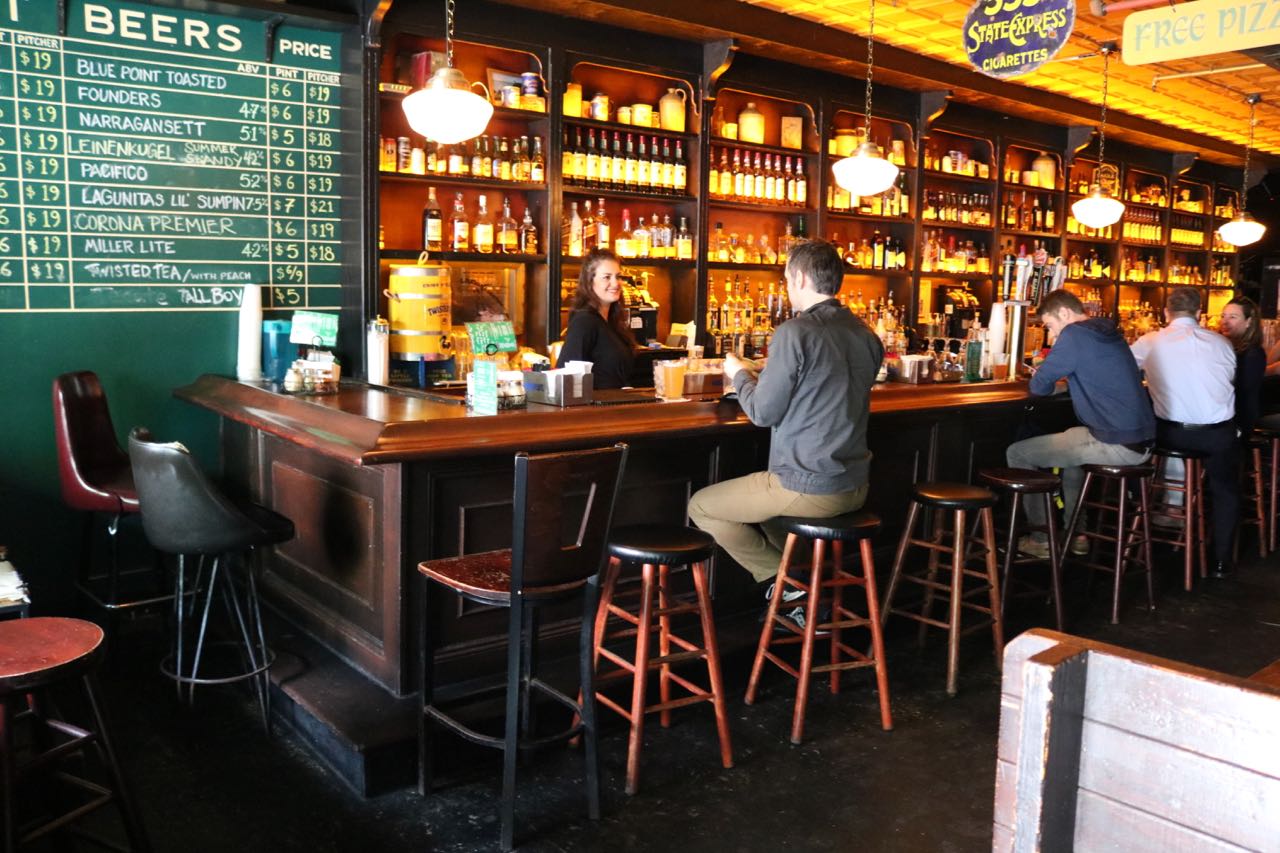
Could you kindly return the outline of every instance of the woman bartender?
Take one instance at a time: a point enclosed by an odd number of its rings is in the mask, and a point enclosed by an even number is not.
[[[634,340],[626,324],[625,311],[620,303],[622,288],[620,277],[621,266],[618,258],[611,250],[598,248],[590,251],[583,260],[564,344],[557,361],[557,367],[562,367],[570,360],[592,361],[593,384],[596,389],[615,389],[628,385],[634,357]]]

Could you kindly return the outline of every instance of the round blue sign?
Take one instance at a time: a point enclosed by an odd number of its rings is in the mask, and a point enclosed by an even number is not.
[[[982,73],[999,78],[1011,78],[1034,70],[1053,58],[1067,41],[1074,27],[1076,0],[978,0],[967,14],[964,25],[964,46],[969,62]]]

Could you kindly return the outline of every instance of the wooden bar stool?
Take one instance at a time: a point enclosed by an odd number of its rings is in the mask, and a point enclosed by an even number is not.
[[[961,629],[962,609],[967,608],[987,615],[992,631],[997,669],[1002,664],[1003,632],[994,526],[991,509],[996,501],[995,493],[982,486],[944,482],[916,484],[905,528],[898,547],[883,611],[883,620],[895,613],[920,622],[920,642],[929,626],[948,629],[947,694],[956,695],[959,641],[962,634],[985,627],[987,622]],[[943,512],[935,514],[931,540],[914,538],[914,529],[922,507],[950,511],[952,518],[952,545],[944,544]],[[899,582],[904,580],[923,586],[925,590],[919,613],[891,607]],[[903,572],[910,546],[926,548],[929,552],[926,576],[917,576]],[[949,599],[948,617],[943,621],[931,616],[934,599],[939,593]],[[938,582],[939,558],[943,553],[951,556],[951,583]],[[982,533],[980,537],[966,536],[967,513],[977,511]],[[964,576],[979,578],[984,582],[966,593],[963,588]],[[988,606],[966,599],[988,593]],[[975,557],[983,560],[982,570],[966,568]],[[971,543],[979,546],[977,552],[969,552]]]
[[[1019,517],[1022,496],[1040,496],[1043,501],[1046,521],[1045,530],[1049,542],[1050,587],[1048,591],[1054,604],[1057,629],[1064,630],[1064,614],[1062,601],[1056,513],[1052,495],[1061,488],[1061,478],[1054,474],[1033,469],[998,468],[979,470],[979,478],[992,488],[1007,492],[1011,495],[1009,525],[1005,548],[1001,584],[1002,592],[1000,613],[1003,620],[1009,598],[1013,596],[1011,585],[1011,567],[1043,562],[1043,557],[1021,556],[1018,547],[1020,530]],[[1036,588],[1033,594],[1042,595],[1044,591]]]
[[[1267,496],[1267,512],[1268,550],[1273,552],[1277,550],[1278,542],[1277,536],[1278,498],[1280,491],[1280,415],[1270,415],[1260,419],[1255,425],[1254,434],[1266,443],[1269,466]]]
[[[1259,556],[1265,558],[1268,553],[1268,518],[1266,496],[1266,477],[1264,473],[1264,451],[1269,450],[1270,441],[1256,434],[1249,437],[1245,446],[1247,453],[1245,464],[1245,475],[1246,487],[1244,491],[1245,506],[1241,518],[1241,526],[1252,525],[1257,528]],[[1236,558],[1238,559],[1238,537],[1236,543]]]
[[[880,525],[880,519],[870,512],[852,512],[828,518],[782,517],[772,520],[788,533],[749,681],[745,702],[753,705],[760,677],[766,658],[798,681],[790,742],[801,744],[811,675],[815,672],[830,672],[830,693],[839,693],[841,671],[867,667],[875,668],[883,730],[893,729],[871,540]],[[804,629],[778,614],[787,586],[806,593]],[[791,563],[797,543],[802,536],[813,541],[812,563],[807,583],[791,575],[806,568]],[[868,615],[863,618],[845,605],[842,593],[847,586],[863,586]],[[843,631],[866,627],[872,635],[870,656],[843,641]],[[830,631],[830,660],[828,664],[813,665],[817,631]],[[844,543],[857,544],[862,574],[853,574],[844,568]],[[771,650],[774,646],[801,644],[799,667],[794,667]],[[829,621],[822,621],[820,606],[823,593],[829,591],[831,600]],[[824,561],[829,547],[832,558],[829,574]],[[789,635],[775,636],[775,626],[781,626]]]
[[[1177,525],[1176,532],[1163,533],[1159,531],[1160,525],[1152,524],[1151,541],[1175,545],[1184,551],[1184,587],[1187,592],[1192,591],[1195,573],[1195,560],[1198,555],[1201,579],[1207,576],[1207,561],[1204,506],[1204,464],[1209,455],[1200,451],[1186,451],[1157,446],[1152,453],[1152,463],[1155,471],[1150,482],[1152,497],[1150,512],[1152,519],[1161,518],[1169,519]],[[1183,479],[1170,478],[1166,472],[1169,459],[1183,460],[1185,470]],[[1180,493],[1185,497],[1181,506],[1170,503],[1167,499],[1168,493]]]
[[[1154,610],[1150,525],[1150,489],[1154,468],[1150,462],[1132,466],[1092,464],[1082,466],[1086,476],[1079,497],[1070,517],[1064,541],[1069,544],[1080,526],[1080,534],[1091,540],[1089,555],[1081,563],[1089,568],[1112,573],[1114,577],[1111,623],[1118,624],[1121,583],[1128,564],[1139,563],[1146,574],[1148,609]],[[1096,550],[1092,545],[1098,541],[1112,543],[1115,549],[1114,559],[1110,566],[1091,559]],[[1096,510],[1094,527],[1082,526],[1085,508]],[[1115,503],[1108,502],[1106,493],[1107,484],[1117,485],[1119,493]],[[1114,528],[1103,516],[1115,515]],[[1096,487],[1103,493],[1091,500],[1091,494]],[[1138,505],[1133,504],[1135,491],[1138,496]],[[1141,558],[1129,554],[1136,551]]]
[[[132,851],[150,851],[150,846],[121,770],[105,723],[95,675],[102,658],[104,634],[98,625],[77,619],[40,617],[0,622],[0,820],[4,853],[44,836],[111,802],[118,806]],[[87,793],[90,798],[52,817],[24,821],[18,807],[18,796],[24,789],[26,779],[41,770],[66,785]],[[80,681],[93,723],[89,729],[47,716],[44,692],[71,681]],[[91,748],[107,771],[110,787],[70,774],[60,767],[62,759],[81,756]],[[13,724],[29,720],[35,727],[31,740],[38,752],[19,761]]]
[[[630,795],[637,792],[645,715],[658,711],[661,726],[669,727],[672,709],[708,701],[714,707],[723,767],[733,767],[732,750],[724,699],[719,655],[705,565],[716,549],[713,537],[694,528],[666,525],[645,525],[612,530],[608,547],[610,559],[594,624],[594,657],[598,703],[621,714],[630,724],[627,765],[626,792]],[[634,597],[618,588],[624,563],[641,565],[641,577],[634,611],[618,603],[621,598]],[[671,593],[670,568],[688,565],[695,589],[693,602],[681,602]],[[671,617],[697,613],[702,633],[701,646],[673,633]],[[704,659],[710,687],[703,687],[672,671],[673,664]],[[617,703],[598,689],[608,682],[629,677],[633,683],[629,708]],[[618,638],[635,638],[634,660],[629,660],[604,645]],[[659,671],[659,702],[652,703],[647,700],[647,673]],[[609,634],[607,629],[610,615],[632,626]],[[600,674],[598,661],[602,656],[618,667]],[[672,699],[672,683],[688,691],[688,695]],[[658,631],[658,653],[654,656],[650,636]]]

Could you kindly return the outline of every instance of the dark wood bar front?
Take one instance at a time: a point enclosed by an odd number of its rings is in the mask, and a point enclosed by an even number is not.
[[[485,418],[450,400],[351,383],[332,396],[291,396],[210,374],[175,393],[222,417],[222,463],[227,481],[293,520],[299,536],[264,558],[269,601],[300,628],[398,696],[412,691],[418,619],[416,566],[421,560],[510,547],[513,454],[518,451],[547,451],[627,441],[632,449],[615,523],[684,522],[688,497],[702,486],[766,467],[769,432],[752,426],[735,402],[717,399],[669,404],[655,402],[562,409],[538,405]],[[1005,447],[1028,422],[1025,382],[968,385],[880,386],[872,393],[872,489],[867,507],[885,518],[878,547],[888,549],[898,533],[912,483],[928,479],[970,480],[977,467],[1003,464]],[[499,666],[504,634],[500,614],[455,600],[433,615],[444,643],[440,664],[444,677],[460,680]],[[751,579],[720,556],[712,576],[720,615],[743,608]],[[1066,399],[1037,402],[1031,419],[1049,430],[1072,418]],[[571,635],[574,620],[567,618],[561,631]]]

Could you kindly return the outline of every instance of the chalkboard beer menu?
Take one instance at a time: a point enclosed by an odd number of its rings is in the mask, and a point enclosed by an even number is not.
[[[339,307],[342,281],[358,274],[357,241],[359,77],[344,24],[231,6],[131,3],[108,0],[68,0],[63,18],[54,0],[0,0],[0,311],[235,309],[244,283],[263,284],[268,308]]]

